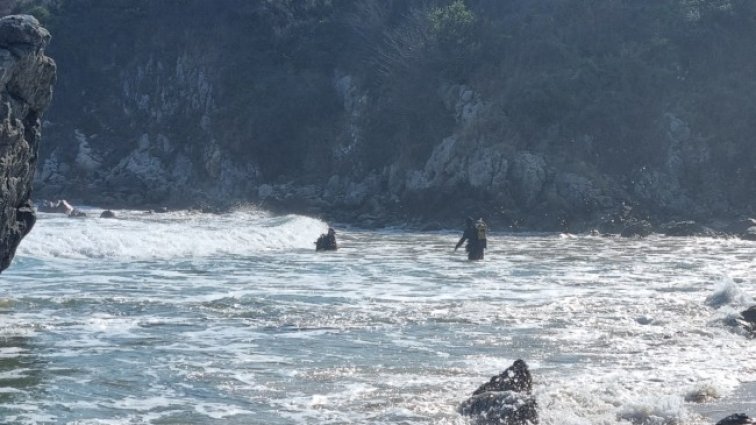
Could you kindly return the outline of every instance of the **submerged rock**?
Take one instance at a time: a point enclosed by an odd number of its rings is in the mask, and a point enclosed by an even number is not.
[[[84,212],[78,209],[74,209],[68,216],[68,217],[73,218],[82,218],[87,216],[88,215]]]
[[[56,77],[56,67],[53,60],[43,54],[51,36],[34,17],[26,15],[13,15],[0,18],[0,272],[8,267],[22,238],[28,234],[35,222],[35,214],[30,198],[32,182],[35,172],[41,133],[41,115],[49,104],[52,96],[52,86]]]
[[[752,337],[756,337],[756,304],[748,309],[740,313],[742,319],[737,321],[751,334]]]
[[[472,396],[461,404],[458,408],[458,412],[462,415],[470,417],[472,422],[477,425],[531,425],[538,424],[537,404],[535,398],[530,394],[532,389],[532,378],[526,363],[522,360],[516,360],[514,364],[498,375],[491,378],[489,382],[482,385],[474,392]]]
[[[723,419],[716,423],[716,425],[745,425],[756,424],[756,420],[753,419],[746,415],[747,414],[734,414],[727,417]]]

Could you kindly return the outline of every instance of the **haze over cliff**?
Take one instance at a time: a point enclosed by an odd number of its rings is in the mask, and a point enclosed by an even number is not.
[[[756,176],[756,80],[753,75],[756,5],[750,0],[541,0],[525,1],[475,0],[459,1],[325,0],[301,1],[183,0],[23,1],[21,7],[43,16],[57,38],[51,49],[60,66],[59,94],[50,109],[37,182],[42,195],[108,206],[228,204],[245,200],[275,207],[323,214],[364,223],[416,219],[445,221],[474,213],[516,228],[573,230],[596,223],[637,218],[714,220],[752,215]]]

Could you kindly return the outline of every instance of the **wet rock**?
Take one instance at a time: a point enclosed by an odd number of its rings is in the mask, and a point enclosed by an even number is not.
[[[623,237],[645,237],[651,234],[653,230],[652,226],[648,221],[642,220],[643,221],[634,222],[626,226],[622,231],[620,235]]]
[[[756,304],[748,309],[740,313],[741,318],[737,322],[742,325],[751,335],[752,337],[756,337]]]
[[[75,209],[67,216],[70,218],[83,218],[87,216],[87,214],[81,210]]]
[[[741,315],[746,321],[755,325],[756,325],[756,306],[753,306],[748,309],[742,312]]]
[[[532,389],[532,378],[527,365],[524,361],[518,359],[512,365],[499,375],[495,376],[487,383],[480,386],[472,395],[475,395],[490,391],[509,391],[530,393]]]
[[[55,61],[44,55],[43,51],[51,37],[33,16],[15,15],[0,19],[0,96],[0,272],[8,267],[22,238],[30,231],[35,221],[34,211],[30,199],[32,183],[36,169],[41,132],[41,116],[52,98],[52,87],[56,74]]]
[[[709,228],[701,225],[693,221],[673,221],[665,224],[661,226],[661,233],[667,236],[680,237],[705,236],[716,236],[716,232]]]
[[[100,218],[116,218],[116,216],[114,212],[110,210],[105,210],[100,214]]]
[[[723,419],[716,423],[716,425],[743,425],[756,424],[756,420],[752,419],[745,414],[734,414],[727,417]]]
[[[539,424],[536,399],[530,394],[532,389],[532,378],[526,363],[522,360],[516,360],[513,365],[478,388],[469,399],[465,401],[458,407],[458,411],[461,415],[470,417],[472,422],[477,425],[530,425]]]

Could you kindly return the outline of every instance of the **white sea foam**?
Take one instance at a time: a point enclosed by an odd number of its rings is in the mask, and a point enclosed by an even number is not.
[[[73,219],[57,214],[41,214],[33,232],[25,239],[18,252],[18,256],[42,259],[81,259],[126,261],[208,257],[226,255],[248,256],[258,254],[263,251],[302,249],[312,249],[314,240],[328,228],[323,221],[307,217],[294,215],[277,217],[262,213],[246,211],[220,215],[212,214],[180,212],[149,215],[137,212],[116,211],[118,219],[105,219],[93,218]],[[88,213],[94,217],[98,215],[99,210],[87,209]]]
[[[723,306],[740,307],[751,306],[754,302],[753,298],[743,291],[735,281],[729,278],[725,278],[717,282],[714,288],[713,293],[706,298],[705,303],[714,308],[719,308]]]
[[[23,363],[22,372],[39,367],[43,381],[17,390],[28,399],[10,405],[11,417],[48,412],[56,423],[115,424],[177,422],[189,417],[194,423],[365,424],[468,424],[454,409],[479,386],[521,357],[530,364],[543,425],[675,424],[686,425],[714,423],[696,416],[698,395],[712,403],[729,398],[740,383],[756,379],[756,345],[721,324],[721,317],[750,302],[756,270],[750,245],[742,241],[653,238],[629,241],[610,238],[491,234],[486,261],[471,264],[452,248],[460,234],[344,231],[339,234],[342,250],[321,255],[313,251],[312,240],[327,227],[322,221],[297,216],[277,217],[248,212],[220,215],[173,213],[147,216],[119,211],[122,220],[75,220],[44,216],[22,247],[23,257],[2,275],[5,302],[0,329],[13,337],[0,351],[7,364]],[[89,238],[78,248],[40,245],[39,241],[73,234]],[[255,242],[254,235],[280,233],[274,244]],[[155,245],[152,253],[136,245],[141,238]],[[87,400],[73,412],[62,408],[75,400]]]
[[[678,397],[668,397],[648,396],[648,397],[622,407],[618,415],[619,418],[627,420],[636,425],[674,425],[683,424],[689,421],[689,415],[682,399]]]

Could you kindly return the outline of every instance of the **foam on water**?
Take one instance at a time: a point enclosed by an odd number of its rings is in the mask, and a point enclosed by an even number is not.
[[[746,293],[731,279],[727,278],[722,278],[716,285],[712,294],[705,299],[706,304],[714,308],[719,308],[724,306],[737,307],[746,307],[754,304],[753,298]]]
[[[88,218],[84,219],[71,219],[59,214],[39,214],[38,222],[34,230],[24,241],[17,255],[43,259],[86,259],[132,261],[238,255],[238,256],[255,255],[262,251],[277,250],[310,249],[318,235],[327,229],[325,222],[307,217],[294,215],[278,217],[255,211],[241,211],[225,215],[179,212],[151,214],[135,211],[117,211],[117,219]],[[85,213],[97,218],[101,210],[84,208]]]
[[[335,253],[314,253],[312,241],[327,228],[322,221],[296,216],[276,217],[248,211],[224,215],[173,213],[147,216],[134,212],[117,212],[123,220],[71,219],[43,215],[12,268],[3,273],[0,354],[0,383],[13,390],[0,392],[0,414],[16,423],[130,424],[135,423],[230,424],[467,424],[454,409],[480,385],[521,357],[530,364],[543,425],[625,424],[694,425],[712,422],[696,413],[696,406],[732,396],[741,383],[756,380],[756,347],[724,319],[752,301],[756,273],[751,242],[692,238],[629,240],[575,236],[492,234],[486,261],[472,264],[452,250],[459,233],[364,232],[346,229],[338,233],[343,249]]]

